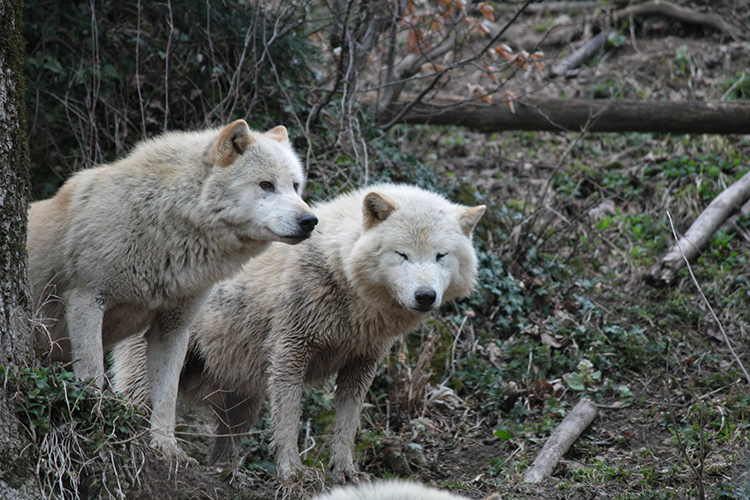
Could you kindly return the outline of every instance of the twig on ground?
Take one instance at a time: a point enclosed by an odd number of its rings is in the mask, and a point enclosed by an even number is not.
[[[538,483],[550,476],[560,459],[595,418],[598,412],[597,406],[590,399],[581,399],[577,405],[571,410],[547,441],[542,449],[524,475],[523,480],[528,483]]]
[[[697,257],[716,231],[730,215],[738,211],[743,204],[750,198],[750,171],[716,197],[694,222],[683,237],[679,239],[669,252],[656,262],[647,273],[645,278],[647,282],[655,286],[671,284],[683,266],[683,262],[688,263]]]
[[[609,27],[590,39],[583,45],[562,61],[553,67],[550,72],[550,76],[563,76],[569,71],[577,67],[597,53],[605,44],[610,34],[614,32],[614,28]]]
[[[676,245],[680,252],[684,260],[692,280],[709,310],[713,318],[721,332],[724,341],[736,362],[744,374],[749,386],[750,386],[750,376],[734,350],[720,321],[706,297],[692,270],[689,262],[682,250],[682,247],[679,240]],[[678,239],[676,233],[671,215],[667,210],[667,215],[669,219],[673,235],[676,241]],[[746,174],[746,178],[750,174]]]

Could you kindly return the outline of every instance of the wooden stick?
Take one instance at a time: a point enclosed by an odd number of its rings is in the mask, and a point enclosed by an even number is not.
[[[550,72],[551,76],[558,76],[563,75],[572,69],[576,68],[594,55],[603,47],[609,36],[615,28],[609,27],[590,39],[583,45],[562,61],[553,67]]]
[[[750,199],[750,171],[714,199],[693,223],[687,231],[672,248],[669,252],[653,265],[645,277],[647,282],[656,286],[662,286],[671,284],[685,264],[684,255],[686,260],[691,262],[697,257],[716,231],[721,227],[725,220],[740,209],[744,203]]]
[[[597,415],[598,409],[592,401],[587,399],[581,399],[577,405],[571,410],[547,441],[538,455],[523,477],[524,482],[533,483],[539,483],[551,475],[559,460],[563,456],[582,433],[591,423]]]

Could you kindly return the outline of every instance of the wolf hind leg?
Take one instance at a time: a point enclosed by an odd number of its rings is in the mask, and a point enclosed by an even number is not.
[[[142,333],[127,338],[115,345],[112,351],[112,364],[110,372],[110,378],[113,390],[117,393],[122,394],[131,401],[138,404],[149,404],[149,389],[147,367],[147,342]]]
[[[217,426],[217,434],[210,459],[211,464],[230,461],[234,464],[238,462],[240,446],[243,438],[256,422],[262,407],[262,399],[255,396],[244,396],[235,392],[225,392],[217,394],[218,404],[211,403],[211,408],[215,415]]]

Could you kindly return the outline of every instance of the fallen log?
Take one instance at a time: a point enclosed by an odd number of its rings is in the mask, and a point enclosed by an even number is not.
[[[562,61],[554,66],[550,71],[550,76],[560,76],[577,67],[597,53],[605,44],[610,34],[614,32],[614,28],[609,27],[590,39],[582,46]]]
[[[675,279],[678,273],[685,265],[685,258],[690,262],[697,257],[715,233],[724,223],[728,218],[741,209],[744,203],[750,199],[750,171],[714,199],[693,223],[684,235],[678,241],[671,250],[654,264],[645,276],[647,283],[656,286],[665,286],[671,284]]]
[[[750,134],[750,102],[734,101],[688,101],[684,102],[595,99],[552,99],[528,97],[513,101],[514,113],[504,102],[488,104],[474,102],[454,103],[436,101],[424,102],[415,105],[401,118],[400,123],[462,126],[483,132],[493,132],[511,130],[559,131],[580,131],[585,129],[591,132],[656,132],[682,134]],[[378,119],[380,123],[387,123],[410,103],[399,102],[390,105]]]
[[[528,483],[539,483],[551,475],[558,462],[582,433],[593,421],[598,412],[596,405],[588,399],[581,399],[577,405],[570,411],[546,442],[542,449],[524,475],[523,480]]]
[[[594,9],[600,8],[602,4],[596,1],[566,1],[548,2],[547,1],[540,3],[533,3],[525,7],[524,11],[529,14],[550,13],[554,13],[574,11],[580,11],[589,12]],[[504,13],[509,12],[515,12],[518,8],[518,3],[503,2],[499,3],[493,7],[499,11]]]
[[[689,23],[706,26],[711,28],[721,33],[732,34],[732,27],[723,20],[720,16],[710,13],[703,13],[662,0],[652,0],[641,4],[633,5],[621,10],[614,12],[612,16],[615,24],[620,21],[628,17],[658,16],[669,17]]]

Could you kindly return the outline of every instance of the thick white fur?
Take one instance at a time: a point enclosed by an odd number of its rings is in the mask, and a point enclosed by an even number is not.
[[[468,500],[467,497],[456,495],[451,492],[430,487],[417,483],[405,481],[379,481],[373,483],[335,488],[328,493],[315,497],[314,500]],[[500,500],[499,495],[495,494],[485,497],[485,500]]]
[[[412,186],[380,184],[350,193],[313,207],[321,222],[312,237],[296,247],[272,244],[268,251],[249,262],[236,277],[217,286],[191,329],[191,344],[180,384],[181,391],[198,402],[210,405],[217,416],[218,433],[212,461],[229,458],[241,434],[248,431],[260,413],[264,400],[269,397],[274,428],[273,443],[279,475],[286,478],[302,467],[297,446],[303,386],[337,374],[335,401],[336,413],[330,465],[334,482],[358,481],[352,453],[363,400],[374,376],[376,365],[397,337],[417,327],[427,313],[447,300],[469,293],[475,284],[476,258],[470,235],[486,207],[471,208],[450,203],[444,197]],[[143,345],[134,338],[114,351],[115,385],[127,393],[143,395]]]
[[[239,120],[223,128],[198,132],[170,133],[138,145],[130,155],[110,165],[79,172],[66,182],[54,198],[31,204],[28,235],[29,271],[33,296],[45,326],[38,336],[53,360],[74,361],[74,372],[79,379],[92,378],[100,388],[104,382],[104,353],[119,340],[143,332],[148,341],[147,368],[152,408],[152,444],[168,455],[184,456],[173,435],[178,380],[188,343],[188,329],[213,284],[236,273],[247,260],[265,250],[272,240],[296,244],[310,236],[316,218],[299,196],[305,181],[303,169],[291,146],[285,127],[277,127],[265,133],[252,132],[244,121]]]

